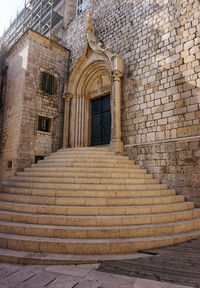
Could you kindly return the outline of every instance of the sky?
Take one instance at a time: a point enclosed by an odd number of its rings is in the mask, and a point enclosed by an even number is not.
[[[3,34],[4,30],[5,27],[9,27],[10,20],[11,18],[14,19],[14,16],[15,18],[17,11],[17,9],[20,5],[23,9],[24,1],[25,0],[0,0],[0,36]]]

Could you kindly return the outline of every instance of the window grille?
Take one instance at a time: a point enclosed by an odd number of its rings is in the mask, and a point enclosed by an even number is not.
[[[87,0],[77,0],[77,15],[79,15],[84,11],[86,10],[88,6],[88,2],[90,1]]]
[[[51,119],[46,117],[40,116],[38,116],[38,130],[41,131],[46,132],[50,132],[50,129]]]
[[[57,85],[56,84],[56,80],[55,76],[52,75],[45,72],[41,72],[40,77],[40,89],[44,92],[50,94],[56,94]]]

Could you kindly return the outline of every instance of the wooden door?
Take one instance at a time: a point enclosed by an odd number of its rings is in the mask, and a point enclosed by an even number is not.
[[[111,125],[111,118],[110,99],[110,95],[107,95],[100,98],[93,100],[92,99],[91,111],[92,115],[91,120],[91,146],[104,145],[108,144],[110,143]]]

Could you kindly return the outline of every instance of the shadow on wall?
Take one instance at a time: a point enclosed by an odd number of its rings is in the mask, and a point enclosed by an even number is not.
[[[199,34],[197,27],[194,17],[198,20],[199,0],[187,1],[155,1],[151,0],[145,1],[134,0],[120,1],[92,0],[89,7],[93,13],[96,35],[98,39],[104,46],[109,45],[114,53],[118,53],[124,58],[125,66],[125,75],[123,83],[122,106],[122,134],[124,143],[135,146],[129,149],[130,157],[133,157],[158,178],[167,183],[181,192],[187,193],[191,186],[191,174],[195,173],[194,190],[191,198],[200,193],[200,186],[198,174],[199,162],[199,142],[196,136],[200,135],[199,126],[199,88],[198,75],[199,59],[194,60],[195,50],[190,45],[199,39]],[[66,39],[74,49],[71,54],[71,67],[78,59],[85,40],[84,25],[84,15],[74,20],[66,33]],[[77,34],[77,38],[73,40],[74,30]],[[190,136],[190,140],[179,140]],[[184,181],[179,175],[181,174],[185,176]],[[189,52],[184,54],[185,49]]]
[[[200,202],[200,141],[199,137],[200,133],[200,114],[199,110],[200,106],[200,83],[198,79],[199,67],[199,60],[197,56],[199,52],[199,33],[196,27],[191,27],[189,34],[187,30],[187,36],[184,32],[186,21],[190,23],[193,19],[194,12],[193,7],[194,2],[197,12],[199,9],[199,1],[194,1],[187,6],[175,4],[169,10],[169,14],[165,14],[170,24],[167,28],[159,29],[155,28],[156,25],[151,25],[150,20],[156,18],[157,12],[151,14],[144,23],[139,23],[139,27],[147,24],[144,29],[151,34],[148,42],[137,46],[137,43],[141,43],[139,39],[140,31],[134,33],[133,42],[134,60],[131,62],[131,55],[126,59],[126,55],[127,51],[124,52],[125,60],[126,72],[123,89],[123,108],[122,115],[123,139],[126,144],[135,145],[131,148],[126,147],[130,157],[137,159],[138,162],[157,178],[158,178],[191,200],[195,201],[199,206]],[[164,6],[160,7],[156,6],[156,11],[161,8],[166,9]],[[117,52],[121,54],[119,50]]]
[[[24,83],[23,79],[23,75],[25,75],[25,70],[23,67],[23,60],[20,55],[16,55],[14,59],[9,63],[7,68],[6,75],[4,75],[4,81],[2,89],[3,94],[2,101],[2,108],[1,139],[1,147],[0,170],[1,179],[10,177],[14,174],[18,167],[19,155],[18,156],[19,147],[20,143],[19,142],[20,135],[19,134],[21,123],[21,118],[19,112],[21,109],[20,105],[22,105],[23,92],[22,83]],[[8,61],[5,59],[6,63]]]

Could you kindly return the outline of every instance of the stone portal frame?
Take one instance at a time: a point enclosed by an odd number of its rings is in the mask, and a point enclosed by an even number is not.
[[[86,29],[88,40],[86,44],[82,55],[76,64],[69,78],[69,81],[66,85],[64,94],[65,104],[64,129],[63,138],[63,147],[85,147],[90,146],[91,126],[91,100],[105,95],[110,93],[111,105],[111,140],[110,144],[111,150],[117,153],[122,153],[123,149],[123,144],[121,140],[121,78],[123,75],[123,59],[119,55],[111,53],[109,48],[103,49],[101,48],[101,44],[96,44],[96,39],[94,35],[91,12],[89,10]]]

